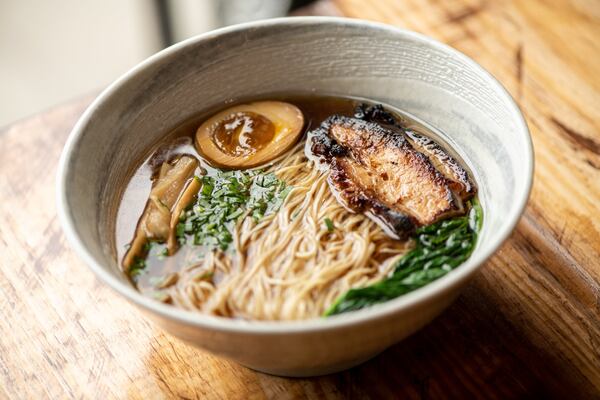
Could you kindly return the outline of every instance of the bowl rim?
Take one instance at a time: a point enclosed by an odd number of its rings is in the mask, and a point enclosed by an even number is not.
[[[228,332],[260,334],[283,334],[322,331],[338,329],[390,316],[442,295],[469,279],[505,241],[511,233],[522,215],[530,194],[533,180],[534,157],[532,140],[524,116],[510,94],[495,77],[472,59],[455,49],[434,39],[418,33],[377,22],[340,17],[307,16],[303,17],[286,17],[255,21],[226,27],[204,33],[175,44],[149,57],[129,70],[105,89],[88,107],[74,126],[66,142],[58,164],[56,188],[57,212],[67,240],[78,255],[99,279],[138,307],[167,319],[199,328]],[[367,28],[422,41],[462,61],[486,79],[495,92],[504,97],[511,114],[517,124],[516,130],[524,138],[526,158],[523,171],[526,175],[524,189],[515,202],[518,206],[504,219],[508,222],[496,233],[491,245],[479,253],[473,254],[466,262],[443,277],[419,289],[394,299],[359,310],[323,318],[287,321],[248,321],[207,315],[170,306],[144,296],[130,285],[115,276],[91,255],[79,237],[68,205],[67,180],[70,161],[73,157],[79,140],[94,112],[98,108],[132,77],[143,72],[158,61],[171,57],[182,49],[199,42],[213,40],[222,35],[257,28],[266,28],[274,26],[297,26],[323,24]]]

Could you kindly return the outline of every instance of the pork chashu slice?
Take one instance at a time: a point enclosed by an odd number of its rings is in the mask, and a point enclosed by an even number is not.
[[[437,170],[448,179],[451,190],[463,200],[467,200],[475,195],[476,187],[472,182],[466,170],[438,144],[430,138],[419,134],[408,129],[405,133],[408,140],[413,148],[427,156],[430,161]]]
[[[460,214],[464,212],[462,197],[452,192],[451,183],[441,172],[436,169],[429,158],[413,148],[402,132],[384,127],[379,124],[358,119],[340,116],[331,116],[318,128],[309,133],[306,151],[308,157],[315,160],[321,168],[329,170],[328,182],[337,199],[350,211],[364,213],[383,227],[390,236],[405,238],[413,232],[415,227],[428,225],[446,217]]]

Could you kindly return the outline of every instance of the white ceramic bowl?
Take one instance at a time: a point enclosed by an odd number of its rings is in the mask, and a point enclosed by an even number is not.
[[[452,302],[475,272],[511,233],[525,206],[532,182],[533,162],[532,145],[526,124],[518,108],[504,88],[480,66],[456,50],[419,34],[376,23],[339,18],[302,17],[269,20],[229,27],[201,35],[175,45],[149,58],[123,76],[102,93],[79,120],[65,146],[58,173],[58,210],[65,233],[75,250],[101,280],[137,306],[167,331],[183,340],[252,368],[279,375],[306,376],[338,371],[362,362],[423,327]],[[407,111],[441,130],[474,171],[484,212],[485,221],[477,248],[468,261],[446,276],[423,288],[384,304],[339,316],[295,322],[251,322],[206,316],[174,308],[144,297],[134,289],[119,269],[114,240],[115,216],[124,181],[134,166],[168,130],[199,111],[239,99],[277,92],[302,92],[364,97],[384,102]]]

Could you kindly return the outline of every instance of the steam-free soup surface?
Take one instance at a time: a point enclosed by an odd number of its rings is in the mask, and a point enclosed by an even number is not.
[[[253,168],[224,168],[197,151],[194,142],[201,125],[220,110],[202,113],[166,134],[164,139],[134,173],[124,192],[117,219],[116,238],[120,261],[126,259],[128,246],[133,246],[140,218],[147,206],[148,199],[165,163],[173,164],[186,155],[199,160],[194,174],[201,189],[178,219],[176,251],[170,253],[168,242],[148,241],[144,258],[126,268],[137,288],[144,294],[178,307],[214,315],[255,320],[285,320],[318,317],[329,311],[361,308],[342,300],[355,289],[377,285],[394,275],[398,265],[411,249],[424,247],[411,237],[400,238],[387,232],[384,223],[348,206],[328,178],[331,171],[318,166],[307,156],[306,131],[313,131],[332,115],[353,118],[362,100],[334,97],[293,96],[284,98],[273,97],[269,99],[289,103],[301,111],[304,123],[301,134],[273,160]],[[393,113],[395,121],[419,137],[433,138],[456,163],[465,164],[434,133],[403,114]],[[230,155],[249,155],[249,151],[233,144],[225,132],[215,128],[214,143]],[[273,137],[274,128],[257,116],[258,130],[252,139],[262,150]],[[465,244],[474,239],[467,222],[463,229]],[[459,217],[471,211],[470,195],[465,197],[465,212],[452,214]],[[211,227],[222,215],[233,217],[225,223]],[[425,283],[438,277],[432,276],[420,280]],[[226,123],[237,123],[233,114]],[[261,134],[270,136],[263,140]]]

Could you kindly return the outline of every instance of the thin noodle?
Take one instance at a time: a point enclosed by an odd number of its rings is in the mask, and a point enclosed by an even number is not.
[[[178,282],[169,288],[168,292],[176,306],[215,315],[256,320],[288,320],[318,317],[341,295],[350,289],[375,283],[389,274],[394,261],[408,250],[410,243],[392,240],[373,222],[361,215],[350,213],[339,204],[329,190],[325,174],[316,169],[304,156],[301,142],[288,155],[271,167],[271,171],[293,188],[279,211],[256,223],[250,218],[241,219],[233,233],[233,252],[212,251],[193,267],[181,270]],[[328,230],[325,218],[330,219],[334,226],[333,233]]]

